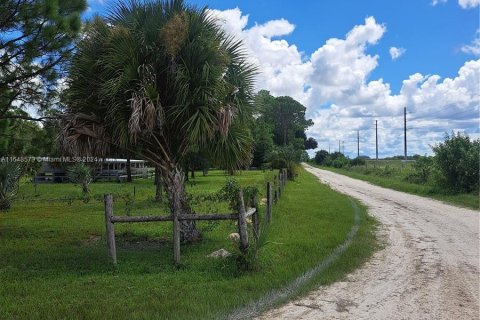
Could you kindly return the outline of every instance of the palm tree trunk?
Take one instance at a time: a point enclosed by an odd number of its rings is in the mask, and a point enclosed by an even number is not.
[[[84,194],[89,194],[89,187],[87,183],[82,183],[82,190]]]
[[[192,212],[191,208],[188,203],[185,187],[185,174],[179,165],[171,164],[167,167],[171,170],[161,170],[163,179],[165,183],[169,202],[169,207],[172,215],[187,214],[191,214]],[[195,221],[181,221],[181,242],[193,242],[201,239],[201,235],[196,226]]]
[[[161,174],[160,170],[161,170],[157,165],[155,168],[155,180],[154,178],[156,188],[155,199],[156,201],[161,202],[162,200],[162,181]]]

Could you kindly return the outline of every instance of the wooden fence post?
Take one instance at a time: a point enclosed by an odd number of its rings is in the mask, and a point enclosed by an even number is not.
[[[238,222],[238,226],[240,238],[240,250],[245,254],[248,248],[248,241],[247,226],[245,214],[246,213],[245,208],[243,196],[243,192],[244,191],[240,190],[239,195],[239,207]]]
[[[113,212],[113,198],[111,194],[104,195],[105,211],[105,222],[106,226],[107,240],[108,253],[112,260],[115,266],[117,263],[115,236],[114,226],[112,222]]]
[[[270,182],[267,182],[267,198],[266,217],[266,221],[267,223],[271,223],[272,215],[272,187]]]
[[[283,190],[283,173],[284,175],[283,169],[280,169],[279,174],[279,181],[280,179],[279,184],[280,186]]]
[[[174,212],[173,219],[173,239],[174,259],[174,263],[178,265],[180,262],[181,255],[180,250],[180,223],[178,217],[178,212]]]
[[[278,180],[277,187],[279,191],[279,198],[281,195],[282,179],[282,173],[280,169],[278,175]]]
[[[256,211],[255,212],[252,216],[252,221],[254,236],[257,241],[259,237],[259,217],[258,198],[256,194],[253,198],[252,205],[253,209],[254,207]]]

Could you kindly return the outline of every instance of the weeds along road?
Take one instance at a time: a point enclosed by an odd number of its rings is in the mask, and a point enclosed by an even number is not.
[[[378,238],[385,246],[374,255],[369,262],[342,281],[325,287],[321,287],[307,296],[264,314],[261,319],[479,319],[479,212],[447,205],[441,202],[380,187],[331,172],[304,165],[307,170],[334,189],[360,200],[369,208],[369,214],[378,219],[381,224],[378,231]]]

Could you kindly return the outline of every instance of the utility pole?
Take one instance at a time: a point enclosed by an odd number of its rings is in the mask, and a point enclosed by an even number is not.
[[[378,162],[378,120],[375,121],[376,138],[376,159]]]
[[[406,118],[406,107],[404,107],[404,158],[406,162],[407,160],[407,135]]]
[[[357,130],[357,158],[359,158],[359,130]]]
[[[328,151],[330,155],[331,148],[330,150],[331,146],[330,142],[329,141],[329,146]]]
[[[339,153],[341,153],[341,140],[337,141],[339,142]]]

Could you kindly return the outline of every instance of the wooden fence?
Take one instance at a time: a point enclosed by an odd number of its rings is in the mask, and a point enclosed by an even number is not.
[[[176,264],[180,263],[180,221],[187,220],[237,220],[238,232],[240,239],[239,248],[243,253],[247,252],[249,244],[247,225],[247,218],[251,217],[254,238],[258,239],[260,228],[260,222],[257,196],[250,200],[248,204],[253,206],[246,208],[244,202],[243,191],[239,191],[239,209],[237,213],[230,213],[222,214],[218,213],[210,214],[176,214],[165,216],[115,216],[113,212],[113,196],[109,194],[104,195],[105,209],[105,222],[106,226],[108,254],[112,259],[114,264],[117,264],[117,259],[114,223],[152,222],[173,221],[173,231],[174,261]],[[274,179],[273,183],[267,182],[267,196],[265,218],[266,224],[271,223],[273,202],[277,202],[282,193],[287,181],[286,174],[286,170],[282,169]]]

